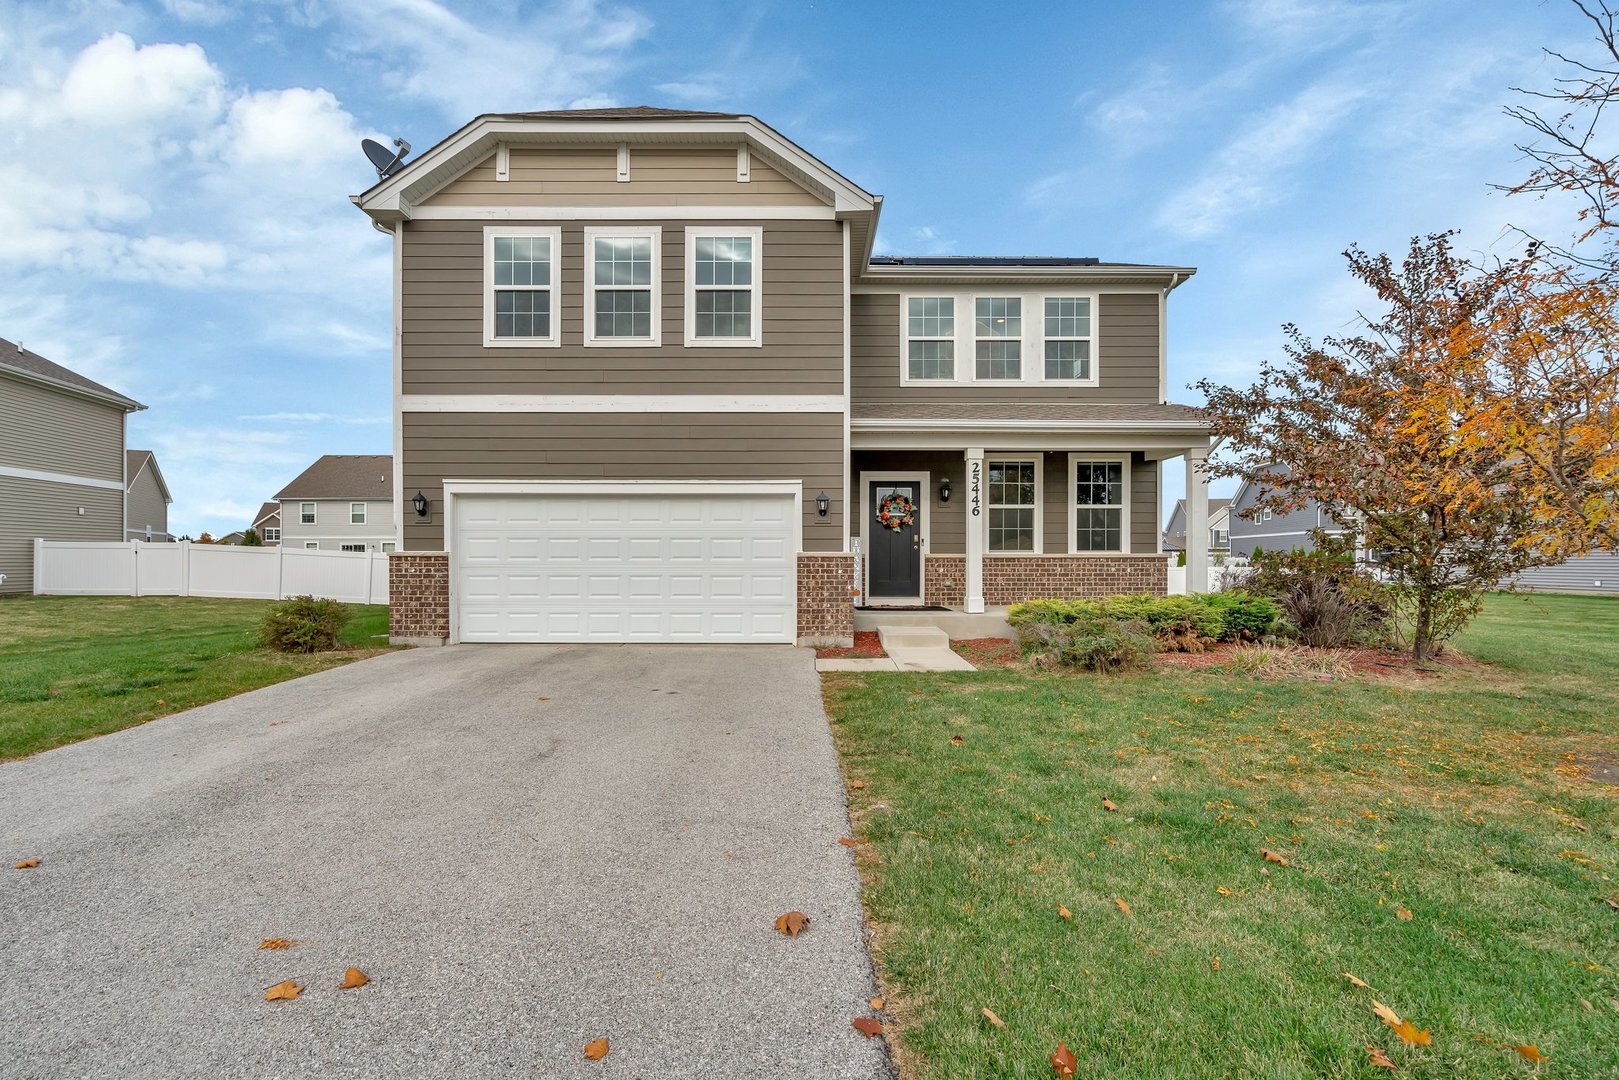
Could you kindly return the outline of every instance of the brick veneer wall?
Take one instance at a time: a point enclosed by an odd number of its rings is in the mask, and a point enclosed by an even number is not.
[[[984,597],[987,605],[1000,606],[1037,598],[1058,597],[1067,599],[1144,592],[1160,595],[1168,594],[1168,558],[1162,555],[1073,556],[985,556],[984,563]]]
[[[798,554],[797,559],[797,644],[825,647],[849,646],[853,644],[854,622],[854,558],[852,554]]]
[[[926,555],[925,560],[924,587],[924,601],[928,606],[961,607],[965,605],[965,579],[966,561],[964,555]]]
[[[449,589],[449,555],[444,552],[407,552],[391,552],[389,559],[389,634],[390,642],[414,644],[441,643],[449,637],[450,602]]]

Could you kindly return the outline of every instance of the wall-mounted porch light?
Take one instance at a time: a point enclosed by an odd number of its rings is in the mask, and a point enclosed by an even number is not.
[[[949,503],[952,493],[952,487],[949,478],[943,478],[940,483],[939,492],[939,496],[941,503]]]
[[[828,516],[830,508],[830,498],[824,490],[815,497],[815,503],[818,515],[823,518]]]
[[[419,490],[412,500],[412,504],[419,517],[426,518],[428,514],[428,510],[429,506],[428,501],[424,494]]]

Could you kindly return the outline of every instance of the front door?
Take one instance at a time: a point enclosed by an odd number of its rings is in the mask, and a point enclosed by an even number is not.
[[[874,600],[893,599],[921,599],[921,505],[922,484],[918,481],[882,481],[871,483],[867,526],[870,598]]]

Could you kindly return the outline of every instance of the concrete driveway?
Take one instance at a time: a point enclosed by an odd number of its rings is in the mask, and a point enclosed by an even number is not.
[[[844,797],[809,651],[786,648],[452,646],[389,654],[0,767],[0,1076],[186,1076],[889,1077],[882,1039],[868,1041],[849,1026],[875,992],[850,852],[835,842],[848,831]],[[795,908],[811,915],[813,925],[796,941],[773,931],[775,916]],[[265,1003],[264,990],[288,977],[308,986],[298,1001]],[[606,1035],[613,1049],[602,1062],[583,1061],[583,1044]],[[357,991],[336,989],[348,965],[374,980]],[[264,938],[300,941],[284,953],[257,949]],[[36,870],[10,868],[32,855],[44,860]]]

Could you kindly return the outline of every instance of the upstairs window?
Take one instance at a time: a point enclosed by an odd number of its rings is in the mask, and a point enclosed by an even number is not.
[[[276,527],[266,527],[263,531],[263,535],[262,539],[266,541],[272,541],[279,542],[280,538],[280,529]]]
[[[976,297],[975,304],[976,379],[985,380],[1021,380],[1022,299],[1018,297]]]
[[[1044,302],[1044,346],[1045,380],[1091,382],[1092,331],[1091,302],[1090,297],[1045,297]]]
[[[302,502],[300,505],[300,523],[304,525],[311,525],[316,524],[316,504],[313,502]]]
[[[560,252],[560,228],[554,227],[489,226],[485,230],[485,346],[558,346],[558,268]]]
[[[587,294],[584,342],[585,346],[656,346],[661,344],[661,229],[654,227],[586,227],[585,236]]]
[[[728,227],[723,230],[688,228],[686,232],[686,344],[691,345],[753,346],[761,344],[761,308],[760,265],[762,230],[755,227]]]
[[[951,380],[955,378],[954,354],[955,318],[955,301],[953,297],[908,297],[907,302],[906,333],[906,370],[908,380]]]
[[[1070,459],[1073,492],[1071,537],[1074,552],[1128,552],[1128,463],[1124,458],[1089,459],[1074,454]]]
[[[351,524],[356,525],[364,525],[366,522],[366,504],[363,502],[351,502]]]

